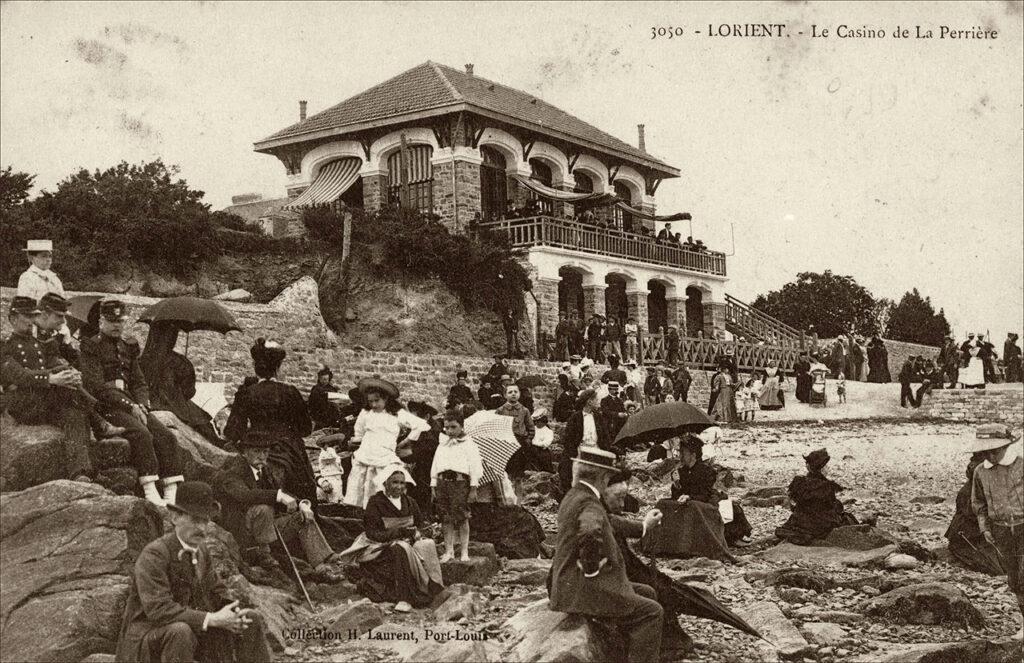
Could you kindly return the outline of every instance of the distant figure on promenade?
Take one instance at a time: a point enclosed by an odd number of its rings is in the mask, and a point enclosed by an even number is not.
[[[1020,382],[1022,379],[1022,353],[1021,349],[1017,344],[1018,334],[1010,332],[1004,344],[1003,357],[1005,368],[1005,382]]]
[[[869,365],[868,382],[875,383],[888,383],[892,381],[888,363],[888,352],[882,340],[877,336],[872,338],[868,348],[868,361]]]

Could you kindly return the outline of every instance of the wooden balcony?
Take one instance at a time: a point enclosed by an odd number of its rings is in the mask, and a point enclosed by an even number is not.
[[[623,258],[656,265],[726,277],[726,258],[723,253],[710,251],[693,251],[657,243],[654,238],[614,229],[603,228],[547,216],[538,216],[525,218],[481,223],[479,229],[506,234],[512,246],[518,248],[545,246],[562,248],[600,256]]]

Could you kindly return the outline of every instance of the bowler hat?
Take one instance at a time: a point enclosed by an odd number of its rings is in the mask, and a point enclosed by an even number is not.
[[[1001,448],[1017,441],[1022,436],[1013,433],[1007,425],[996,423],[980,425],[976,430],[976,439],[964,451],[968,453],[973,453]]]
[[[53,252],[52,240],[44,239],[38,239],[36,240],[26,240],[26,248],[22,250],[28,253],[43,252]]]
[[[121,322],[128,318],[124,303],[119,300],[111,299],[105,299],[100,302],[99,307],[100,316],[104,319],[111,322]]]
[[[34,315],[40,312],[34,299],[29,297],[20,296],[16,296],[12,298],[10,305],[10,312],[28,316]]]
[[[276,441],[276,437],[272,434],[266,431],[258,430],[253,429],[246,432],[242,439],[235,443],[238,448],[259,448],[263,449],[272,447]]]
[[[598,448],[579,448],[577,457],[573,459],[574,462],[581,463],[617,472],[619,468],[615,464],[617,458],[614,453]]]
[[[39,309],[43,311],[47,311],[59,313],[67,313],[69,306],[69,302],[59,294],[50,292],[42,296],[39,301]]]
[[[808,465],[815,470],[819,470],[829,462],[830,456],[825,448],[821,448],[813,451],[806,456],[804,456],[804,459]]]
[[[203,520],[209,520],[220,512],[220,504],[213,499],[213,491],[207,483],[196,481],[185,481],[178,486],[174,503],[167,503],[167,508]]]

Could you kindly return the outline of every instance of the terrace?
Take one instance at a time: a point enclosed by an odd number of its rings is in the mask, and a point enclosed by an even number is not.
[[[685,249],[679,246],[660,243],[652,236],[542,215],[523,218],[479,223],[479,229],[505,234],[513,247],[521,248],[542,246],[562,248],[595,255],[628,259],[644,263],[722,277],[726,276],[726,256],[721,252]]]

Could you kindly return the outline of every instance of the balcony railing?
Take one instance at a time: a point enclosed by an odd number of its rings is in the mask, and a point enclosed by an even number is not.
[[[724,253],[709,251],[694,251],[659,243],[652,237],[545,216],[480,223],[479,227],[488,231],[505,233],[513,247],[551,246],[598,255],[625,258],[652,264],[722,276],[726,276],[726,262]]]

